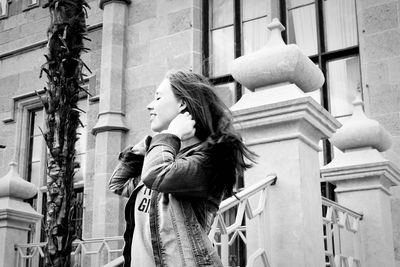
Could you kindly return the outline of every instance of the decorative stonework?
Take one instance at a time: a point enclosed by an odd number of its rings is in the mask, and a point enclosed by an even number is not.
[[[271,35],[269,40],[265,47],[254,53],[240,57],[234,60],[231,66],[231,73],[234,78],[247,88],[253,91],[257,88],[261,88],[277,84],[290,82],[296,84],[303,92],[310,92],[316,90],[322,86],[324,82],[324,77],[320,69],[305,55],[302,52],[297,45],[293,44],[285,45],[280,33],[285,29],[276,17],[268,26],[271,31]]]
[[[363,103],[360,98],[353,101],[354,111],[350,119],[334,134],[330,140],[336,147],[343,151],[360,148],[364,148],[369,147],[374,148],[381,152],[388,150],[392,143],[391,136],[377,121],[367,118],[363,110]]]
[[[5,176],[0,179],[0,198],[5,197],[10,197],[20,199],[28,199],[34,197],[37,193],[37,188],[33,184],[28,182],[20,177],[18,173],[16,168],[17,164],[15,162],[11,162],[10,165],[11,167],[9,172]]]

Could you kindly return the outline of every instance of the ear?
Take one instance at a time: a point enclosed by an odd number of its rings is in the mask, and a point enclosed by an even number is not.
[[[182,100],[181,101],[179,108],[179,112],[182,113],[187,107],[186,102]]]

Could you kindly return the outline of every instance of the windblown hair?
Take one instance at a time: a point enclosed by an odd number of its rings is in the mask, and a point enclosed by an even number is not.
[[[186,104],[186,109],[192,116],[195,121],[195,136],[204,142],[203,147],[206,152],[212,154],[212,158],[217,160],[217,164],[213,164],[220,173],[221,180],[213,181],[215,189],[225,191],[226,196],[232,195],[232,191],[238,176],[243,174],[244,170],[252,166],[244,160],[247,159],[254,163],[254,158],[257,156],[245,146],[240,136],[235,130],[232,123],[232,116],[230,111],[214,91],[214,86],[204,76],[188,71],[177,71],[167,73],[166,77],[169,81],[175,96]]]

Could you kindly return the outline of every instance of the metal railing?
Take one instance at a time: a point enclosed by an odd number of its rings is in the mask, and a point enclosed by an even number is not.
[[[123,240],[123,236],[119,236],[115,237],[92,238],[81,241],[80,239],[73,242],[73,250],[71,253],[71,266],[75,267],[86,266],[101,266],[111,261],[122,254]],[[16,256],[16,267],[35,267],[43,265],[44,252],[44,248],[46,245],[46,241],[41,243],[19,244],[15,244]]]
[[[246,235],[247,229],[247,225],[249,221],[256,221],[258,233],[262,233],[264,232],[265,225],[263,213],[264,213],[267,199],[267,190],[268,186],[275,184],[277,178],[276,175],[269,175],[266,179],[248,187],[247,187],[240,192],[222,202],[218,211],[209,235],[210,239],[214,241],[214,244],[219,251],[222,262],[224,266],[229,266],[229,247],[234,243],[235,239],[240,238],[247,246],[248,240]],[[265,248],[265,235],[259,234],[258,237],[258,248],[250,255],[248,255],[246,266],[250,267],[254,266],[255,261],[260,258],[263,266],[270,267],[270,266]],[[235,219],[233,224],[227,225],[224,219],[224,213],[230,212],[233,209],[236,214]],[[250,202],[254,202],[249,199],[254,196],[259,197],[256,208],[252,209]]]
[[[247,228],[245,218],[249,221],[257,221],[258,231],[263,231],[264,225],[264,218],[263,213],[265,209],[267,190],[268,186],[273,185],[277,179],[275,175],[270,175],[266,179],[244,189],[240,192],[222,202],[209,235],[220,253],[221,258],[224,266],[229,266],[229,248],[239,237],[246,245],[248,240],[246,234]],[[122,251],[123,237],[119,237],[94,238],[81,241],[74,241],[74,249],[71,255],[72,267],[87,266],[96,266],[113,267],[122,266],[123,262]],[[44,257],[44,248],[47,243],[16,244],[15,248],[17,252],[16,267],[25,267],[38,266],[39,259]],[[264,235],[258,235],[258,248],[247,259],[247,266],[254,266],[254,262],[259,258],[265,267],[270,267],[264,245]],[[233,224],[229,225],[224,216],[225,213],[235,214]],[[255,201],[249,199],[252,197],[258,197],[256,208],[254,210],[251,204]]]
[[[359,228],[360,220],[362,220],[363,215],[338,204],[326,198],[322,197],[323,221],[326,266],[333,267],[343,267],[348,266],[361,267],[360,252],[361,246],[359,232]]]

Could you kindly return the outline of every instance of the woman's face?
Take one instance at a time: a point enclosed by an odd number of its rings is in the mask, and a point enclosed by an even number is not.
[[[147,105],[147,109],[149,110],[150,114],[150,118],[151,130],[155,132],[160,132],[167,129],[171,121],[179,114],[182,109],[182,101],[175,96],[172,90],[171,84],[168,79],[164,79],[157,89],[155,95],[155,99],[151,103]]]

